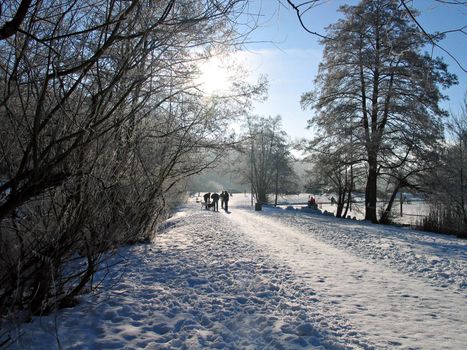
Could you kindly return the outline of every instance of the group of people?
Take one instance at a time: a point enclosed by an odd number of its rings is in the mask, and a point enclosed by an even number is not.
[[[216,193],[208,193],[204,194],[203,199],[204,197],[204,204],[206,211],[213,207],[213,211],[218,211],[218,204],[220,198],[221,204],[221,208],[225,210],[227,213],[228,209],[228,204],[230,195],[229,195],[228,191],[222,191],[220,194]]]

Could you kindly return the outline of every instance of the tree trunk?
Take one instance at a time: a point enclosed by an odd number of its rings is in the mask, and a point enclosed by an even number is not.
[[[351,163],[350,174],[350,182],[347,193],[347,198],[346,202],[345,209],[343,216],[346,217],[349,210],[350,207],[351,209],[351,205],[352,195],[351,197],[353,186],[353,166]],[[348,181],[346,176],[346,178],[346,184]]]
[[[275,201],[274,206],[277,207],[278,191],[279,174],[279,172],[277,162],[276,163],[276,169],[275,186]]]
[[[369,220],[374,223],[378,223],[376,212],[377,198],[377,176],[376,155],[369,157],[369,169],[365,193],[365,220]]]
[[[344,212],[343,217],[347,217],[347,213],[348,213],[351,201],[351,196],[352,192],[350,189],[347,193],[347,198],[345,202],[345,208]],[[352,188],[351,186],[350,188]]]
[[[397,194],[399,192],[400,188],[400,183],[398,183],[395,187],[392,193],[387,206],[383,212],[380,219],[380,223],[384,224],[388,224],[390,221],[390,213],[392,209],[393,204]]]
[[[336,213],[336,217],[338,217],[338,218],[342,217],[342,213],[344,205],[345,197],[345,190],[340,190],[338,194],[337,208]]]
[[[33,294],[32,298],[30,302],[30,310],[33,315],[41,315],[48,314],[50,310],[48,302],[50,289],[53,282],[53,275],[54,275],[52,271],[54,268],[51,263],[47,262],[42,262],[36,269],[35,280],[32,286],[32,290]]]

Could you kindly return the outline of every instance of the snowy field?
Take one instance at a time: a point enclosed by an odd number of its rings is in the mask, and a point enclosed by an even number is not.
[[[292,210],[266,208],[258,213],[249,207],[249,197],[235,193],[230,202],[230,213],[205,211],[193,199],[168,221],[153,243],[122,248],[113,261],[121,263],[104,272],[113,276],[106,283],[107,291],[82,297],[80,305],[47,317],[35,318],[32,323],[17,326],[16,331],[23,334],[9,349],[320,349],[465,349],[467,342],[467,242],[453,237],[382,226]]]
[[[400,216],[400,202],[397,198],[393,205],[392,212],[394,221],[400,224],[414,225],[429,213],[429,207],[427,203],[419,198],[413,198],[413,196],[409,196],[409,201],[402,204],[402,216]],[[297,195],[279,196],[278,201],[280,207],[284,208],[289,205],[299,209],[302,206],[308,201],[309,194],[301,194]],[[355,197],[355,203],[352,203],[352,207],[347,214],[359,220],[364,220],[364,195]],[[335,214],[337,209],[337,205],[330,204],[332,195],[316,195],[315,198],[318,205],[321,210],[330,212]],[[383,204],[380,203],[381,207],[378,210],[382,209]]]

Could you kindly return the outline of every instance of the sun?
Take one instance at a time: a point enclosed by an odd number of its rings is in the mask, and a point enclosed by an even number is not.
[[[213,57],[199,65],[199,69],[200,75],[196,82],[202,92],[208,95],[213,95],[220,94],[224,93],[229,90],[232,82],[232,78],[229,72],[229,70],[226,64],[222,59],[217,57]]]

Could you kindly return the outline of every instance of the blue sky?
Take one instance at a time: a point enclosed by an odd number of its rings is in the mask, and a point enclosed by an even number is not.
[[[276,0],[256,0],[251,3],[250,12],[257,13],[261,8],[260,26],[250,36],[250,42],[246,43],[246,50],[241,54],[246,62],[253,77],[263,74],[268,76],[269,82],[269,96],[267,102],[256,104],[253,113],[265,116],[274,116],[278,114],[282,116],[284,128],[291,138],[312,137],[312,131],[306,129],[308,119],[312,116],[312,111],[303,111],[299,103],[301,94],[313,89],[313,82],[322,53],[322,48],[317,37],[308,33],[301,27],[294,11],[286,6],[286,0],[281,0],[282,5]],[[412,3],[423,12],[418,21],[430,32],[447,30],[467,25],[467,7],[463,8],[464,14],[459,11],[459,7],[442,5],[438,4],[433,0],[419,0]],[[338,6],[345,3],[355,3],[355,1],[330,0],[308,12],[304,19],[309,29],[324,34],[324,27],[336,21],[340,15],[337,11]],[[459,85],[443,92],[451,98],[443,105],[447,109],[458,113],[467,85],[467,74],[460,69],[453,59],[447,57],[440,49],[435,49],[434,55],[444,57],[450,71],[457,74],[459,79]],[[461,62],[467,68],[467,38],[457,33],[452,33],[441,44]],[[294,0],[298,3],[303,0]]]

